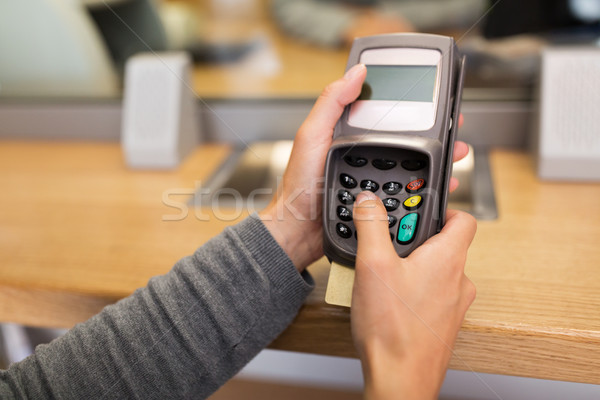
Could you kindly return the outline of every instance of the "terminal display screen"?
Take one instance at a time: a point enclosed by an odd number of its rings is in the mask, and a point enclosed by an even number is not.
[[[422,102],[433,102],[435,89],[437,69],[436,65],[406,65],[402,66],[394,65],[367,65],[367,76],[363,85],[361,93],[358,100],[382,100],[399,101]]]

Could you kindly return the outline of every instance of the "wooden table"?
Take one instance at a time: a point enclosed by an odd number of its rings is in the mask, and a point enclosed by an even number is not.
[[[200,221],[193,209],[189,209],[187,218],[167,222],[181,211],[163,202],[163,196],[183,203],[199,182],[207,178],[230,151],[226,146],[206,145],[199,148],[174,171],[133,171],[125,167],[118,144],[78,143],[1,142],[0,149],[0,320],[47,327],[69,327],[88,318],[107,305],[143,286],[151,276],[164,273],[178,260],[243,216],[229,210],[219,210],[231,217],[229,221],[219,220],[205,208],[199,211],[209,219]],[[478,287],[478,297],[468,313],[458,339],[451,368],[600,384],[600,184],[542,183],[535,178],[531,159],[522,152],[494,151],[490,156],[500,215],[498,220],[481,222],[469,255],[466,272]],[[348,309],[326,305],[323,300],[328,272],[327,262],[321,260],[309,268],[318,284],[293,324],[271,347],[331,355],[354,356],[350,335]]]

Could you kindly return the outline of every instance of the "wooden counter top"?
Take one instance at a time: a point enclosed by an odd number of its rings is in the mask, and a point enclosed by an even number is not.
[[[326,85],[341,77],[344,72],[348,56],[348,48],[333,48],[320,47],[285,34],[273,18],[267,1],[260,0],[247,4],[245,9],[235,10],[215,4],[205,4],[198,10],[202,19],[200,37],[209,43],[230,46],[251,45],[251,50],[234,62],[212,63],[200,63],[194,66],[193,77],[193,87],[197,97],[222,99],[239,98],[267,99],[280,98],[316,98]],[[196,2],[191,9],[200,6]]]
[[[69,327],[88,318],[102,308],[145,284],[151,276],[167,272],[174,263],[229,225],[242,218],[229,210],[219,210],[233,219],[224,222],[211,215],[208,221],[199,220],[191,208],[187,218],[179,221],[163,221],[164,216],[176,216],[180,211],[163,203],[165,193],[183,193],[169,198],[184,201],[198,182],[207,178],[230,151],[226,146],[207,145],[200,147],[176,170],[168,172],[126,170],[118,144],[80,143],[1,142],[0,150],[0,321],[11,321],[36,326]],[[467,262],[467,273],[477,286],[478,294],[460,332],[451,368],[600,384],[600,184],[542,183],[535,178],[532,161],[525,153],[495,151],[490,155],[500,217],[497,221],[481,221]],[[353,357],[348,309],[326,305],[323,300],[328,271],[328,264],[323,259],[310,267],[318,285],[291,327],[272,345],[276,348]]]
[[[255,49],[240,61],[230,64],[196,65],[193,71],[193,85],[196,95],[201,98],[261,98],[295,98],[308,99],[316,98],[328,84],[342,77],[344,73],[348,56],[348,49],[335,50],[316,47],[298,40],[282,36],[272,24],[266,24],[250,36],[255,36]]]

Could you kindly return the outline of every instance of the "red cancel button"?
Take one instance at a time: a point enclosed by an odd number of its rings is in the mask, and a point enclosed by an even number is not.
[[[406,191],[410,193],[414,193],[423,188],[425,184],[425,180],[423,179],[417,179],[412,181],[406,185]]]

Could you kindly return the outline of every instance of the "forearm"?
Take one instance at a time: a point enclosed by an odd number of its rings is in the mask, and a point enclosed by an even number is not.
[[[168,274],[152,279],[147,286],[115,305],[110,306],[88,321],[75,327],[64,336],[48,345],[38,347],[34,355],[0,373],[0,398],[7,398],[171,398],[205,398],[232,376],[278,335],[293,319],[311,287],[298,273],[289,259],[257,218],[251,217],[207,243],[192,256],[180,260]]]

